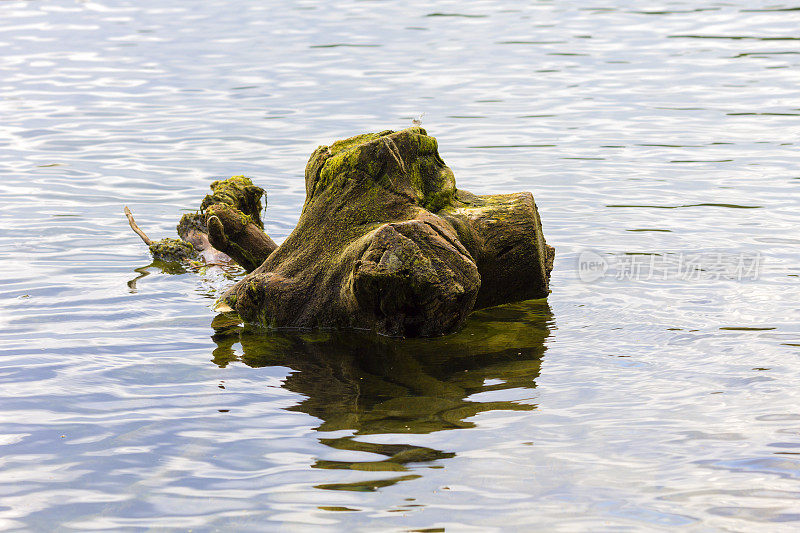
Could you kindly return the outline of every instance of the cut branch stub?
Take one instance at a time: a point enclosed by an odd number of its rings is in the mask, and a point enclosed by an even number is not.
[[[464,191],[459,191],[455,202],[440,213],[456,230],[461,241],[476,261],[481,280],[481,287],[474,307],[478,309],[515,301],[546,297],[549,292],[549,278],[555,250],[545,242],[538,211],[532,195],[528,192],[508,194],[478,196]]]
[[[250,216],[227,204],[214,204],[206,209],[206,220],[209,240],[213,247],[223,252],[232,258],[247,271],[251,271],[258,267],[277,247],[270,237],[255,224]]]

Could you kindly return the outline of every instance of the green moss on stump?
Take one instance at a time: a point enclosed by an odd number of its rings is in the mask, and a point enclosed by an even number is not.
[[[192,213],[187,213],[183,214],[176,228],[178,234],[183,238],[191,231],[197,231],[203,233],[207,233],[207,228],[205,222],[205,218],[200,212],[196,212]]]
[[[215,204],[224,204],[232,206],[251,218],[254,224],[263,230],[263,223],[261,219],[262,204],[261,199],[266,194],[262,188],[255,186],[250,178],[240,175],[222,180],[214,181],[211,185],[212,193],[206,196],[201,203],[201,211],[205,211],[209,207]]]
[[[367,188],[375,186],[410,196],[414,203],[430,211],[436,211],[446,206],[453,200],[456,190],[453,173],[445,164],[438,152],[438,144],[435,138],[429,136],[423,128],[415,127],[397,132],[389,130],[378,133],[360,135],[317,148],[308,163],[306,169],[306,204],[328,189],[339,190],[355,187]]]

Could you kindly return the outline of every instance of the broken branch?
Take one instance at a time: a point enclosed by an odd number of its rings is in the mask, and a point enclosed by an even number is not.
[[[153,242],[138,226],[135,221],[131,212],[127,206],[125,206],[124,211],[127,218],[130,226],[135,233],[141,237],[145,244],[149,246],[153,244]]]

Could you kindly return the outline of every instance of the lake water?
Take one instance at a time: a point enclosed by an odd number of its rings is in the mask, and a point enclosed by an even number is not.
[[[352,1],[348,2],[52,0],[0,1],[0,529],[11,531],[795,531],[800,521],[800,169],[800,7],[771,1],[683,2]],[[280,334],[250,329],[214,317],[213,299],[242,272],[164,272],[155,266],[121,211],[128,204],[151,237],[172,236],[181,212],[195,209],[212,179],[244,173],[268,191],[267,230],[279,243],[295,226],[304,197],[303,167],[314,147],[362,132],[405,128],[419,113],[461,187],[476,193],[534,192],[548,241],[557,251],[550,298],[476,313],[462,333],[441,339],[406,341],[343,333]]]

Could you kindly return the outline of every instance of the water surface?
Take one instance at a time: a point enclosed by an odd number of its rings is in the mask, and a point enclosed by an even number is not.
[[[0,1],[0,436],[0,530],[452,531],[794,531],[800,518],[800,349],[798,233],[800,12],[794,3],[673,1],[660,4],[560,2],[268,2]],[[420,113],[462,188],[478,193],[534,192],[548,241],[557,251],[550,298],[477,313],[461,333],[442,339],[401,342],[349,333],[271,334],[215,317],[212,302],[241,272],[166,272],[154,265],[121,213],[128,204],[151,237],[172,236],[181,211],[195,209],[212,179],[246,173],[268,191],[267,230],[279,243],[294,227],[305,195],[301,170],[314,147],[361,132],[404,128]],[[579,269],[579,258],[591,259],[607,270]]]

